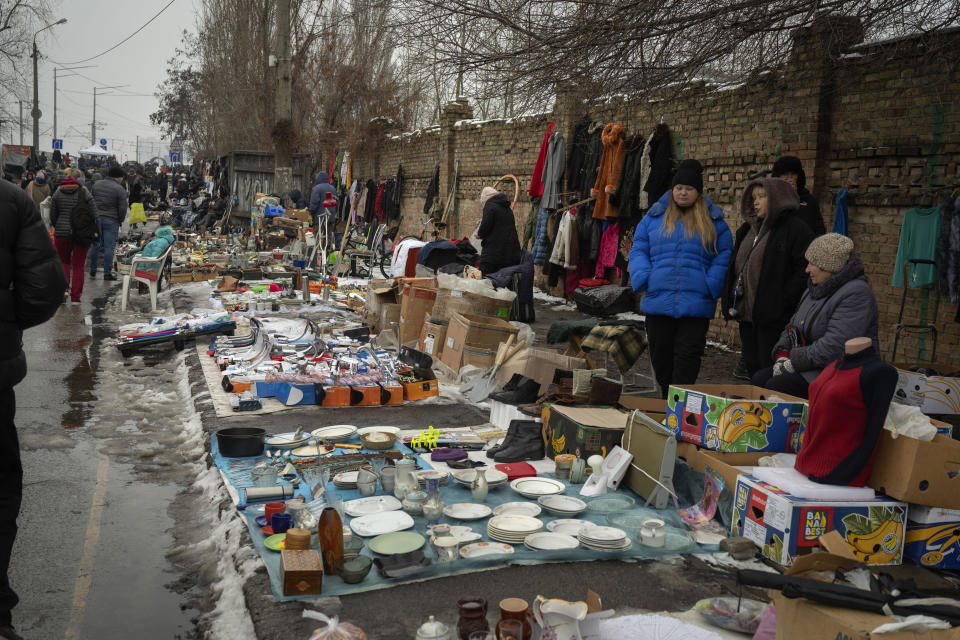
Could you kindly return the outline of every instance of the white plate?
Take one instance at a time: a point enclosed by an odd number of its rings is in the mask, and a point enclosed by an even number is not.
[[[356,434],[360,436],[375,432],[383,432],[397,435],[402,430],[398,427],[390,426],[371,426],[357,429]]]
[[[531,517],[535,517],[540,514],[542,510],[540,506],[536,504],[527,502],[508,502],[498,506],[493,510],[494,515],[498,516],[510,514],[523,515]]]
[[[297,448],[292,451],[292,455],[302,457],[313,457],[332,455],[336,450],[334,447],[329,450],[325,450],[321,449],[320,445],[308,445]]]
[[[311,436],[305,433],[298,439],[294,439],[295,432],[288,432],[267,437],[264,442],[269,447],[280,449],[292,449],[297,448],[308,442]]]
[[[581,530],[579,536],[581,541],[585,541],[593,543],[614,543],[628,538],[627,533],[623,530],[615,527],[599,526],[587,527]]]
[[[390,511],[388,512],[370,514],[352,519],[349,526],[357,534],[363,537],[370,537],[407,529],[414,527],[414,519],[404,511]]]
[[[530,533],[538,531],[543,527],[543,522],[536,518],[523,515],[519,515],[509,514],[492,517],[488,523],[488,530],[494,530],[508,534],[521,533],[525,532]]]
[[[485,542],[477,542],[479,543],[468,544],[460,549],[460,553],[461,557],[467,559],[485,556],[500,555],[506,555],[514,553],[514,548],[508,544]]]
[[[358,471],[348,471],[336,474],[333,479],[335,483],[336,482],[343,484],[356,484],[358,480]]]
[[[349,439],[358,433],[357,428],[352,425],[333,425],[325,427],[319,428],[311,432],[311,435],[319,439],[335,442]]]
[[[564,492],[566,487],[562,482],[550,478],[534,477],[529,478],[520,478],[516,479],[510,483],[512,489],[525,497],[536,498],[540,496],[559,494]]]
[[[595,526],[595,523],[586,520],[578,519],[557,519],[547,523],[546,527],[548,531],[559,533],[567,535],[577,536],[582,528],[589,526]]]
[[[559,550],[574,549],[579,547],[579,542],[575,537],[551,532],[540,532],[527,536],[524,540],[524,544],[529,548],[536,550]]]
[[[630,550],[632,547],[632,543],[628,538],[621,546],[613,547],[608,547],[592,546],[582,542],[582,546],[587,549],[604,552],[614,552]]]
[[[468,485],[472,483],[476,477],[476,469],[461,469],[453,472],[453,476],[457,481]],[[485,477],[489,485],[505,483],[508,477],[507,474],[495,469],[486,469]]]
[[[393,496],[384,495],[382,496],[371,496],[349,501],[344,503],[344,509],[347,515],[354,517],[358,517],[371,514],[398,510],[402,508],[402,503]]]
[[[471,503],[456,503],[445,506],[443,510],[444,515],[451,518],[459,520],[475,520],[485,518],[492,514],[492,510],[487,505]]]
[[[456,526],[450,526],[450,536],[456,538],[460,544],[464,544],[478,541],[483,537],[480,533],[473,531],[471,527],[458,525]]]
[[[549,495],[538,498],[538,503],[549,512],[564,515],[574,515],[587,510],[587,503],[575,497],[559,495]]]

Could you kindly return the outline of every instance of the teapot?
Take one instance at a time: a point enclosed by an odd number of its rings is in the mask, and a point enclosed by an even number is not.
[[[418,629],[415,640],[451,640],[450,631],[449,627],[443,623],[437,620],[431,615],[428,620]]]

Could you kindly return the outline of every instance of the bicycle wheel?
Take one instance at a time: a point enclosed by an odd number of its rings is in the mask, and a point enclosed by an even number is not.
[[[390,278],[390,270],[392,262],[392,254],[384,253],[380,257],[379,264],[379,268],[381,273],[384,278]]]

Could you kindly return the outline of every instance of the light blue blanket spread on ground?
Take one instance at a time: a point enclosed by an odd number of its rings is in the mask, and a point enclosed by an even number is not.
[[[531,564],[619,559],[627,560],[675,555],[682,553],[716,553],[717,545],[699,545],[691,540],[679,515],[672,509],[659,510],[642,507],[643,500],[623,485],[618,493],[625,494],[637,500],[637,506],[627,513],[665,520],[668,545],[662,549],[646,547],[635,540],[632,549],[619,552],[592,551],[581,546],[575,550],[552,551],[533,551],[520,544],[514,544],[514,554],[489,556],[439,564],[428,543],[421,550],[433,563],[417,574],[403,579],[382,577],[374,565],[364,580],[358,584],[347,584],[338,577],[323,575],[322,596],[284,596],[282,590],[281,553],[265,548],[266,536],[255,521],[257,513],[239,512],[247,525],[251,537],[267,568],[273,593],[277,600],[298,600],[347,595],[430,579],[506,567],[512,564]],[[247,458],[226,458],[219,453],[216,435],[212,434],[211,455],[218,468],[238,491],[250,486],[249,471],[255,464],[264,460],[264,456]],[[472,502],[470,490],[450,477],[441,489],[441,498],[444,504]],[[514,491],[506,483],[490,490],[485,503],[492,509],[503,503],[521,501],[534,503]],[[442,516],[440,523],[470,526],[486,540],[487,519],[464,522]],[[605,516],[588,511],[573,517],[609,526]],[[428,538],[426,519],[414,516],[415,525],[412,529]],[[345,502],[362,497],[357,490],[336,489]],[[295,496],[311,500],[304,481],[295,491]],[[538,518],[545,523],[564,517],[550,514],[544,510]],[[564,495],[579,496],[580,485],[571,486],[564,480],[567,490]],[[364,538],[365,544],[361,554],[374,558],[379,557],[367,547],[372,538]],[[417,455],[418,466],[425,469],[432,468],[428,460]],[[344,525],[350,524],[351,516],[344,516]],[[378,484],[378,494],[384,493]],[[399,445],[402,450],[409,451],[406,447]]]

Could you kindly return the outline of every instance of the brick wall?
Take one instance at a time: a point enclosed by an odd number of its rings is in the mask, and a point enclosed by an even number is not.
[[[705,191],[725,212],[732,231],[740,225],[739,200],[751,173],[769,169],[778,155],[789,154],[803,158],[810,188],[819,199],[827,228],[832,227],[836,191],[844,187],[849,193],[849,233],[863,257],[880,306],[880,346],[889,357],[901,292],[890,285],[903,215],[909,208],[939,202],[942,190],[960,185],[960,86],[957,69],[933,55],[920,39],[855,46],[863,37],[857,21],[836,17],[819,20],[811,27],[796,31],[790,63],[745,85],[724,87],[702,83],[641,95],[592,99],[573,88],[559,91],[552,114],[487,122],[473,121],[470,106],[460,101],[447,105],[438,128],[386,139],[382,144],[355,152],[368,171],[387,178],[401,161],[407,179],[403,194],[404,233],[418,233],[422,226],[422,208],[427,181],[436,162],[441,164],[441,198],[445,200],[455,161],[460,159],[459,218],[451,221],[451,235],[469,235],[479,218],[478,191],[508,172],[520,178],[521,196],[516,208],[520,229],[531,206],[526,191],[547,124],[552,119],[570,142],[574,123],[584,116],[600,122],[621,121],[629,134],[650,132],[661,121],[671,127],[677,159],[698,158],[705,166]],[[960,324],[953,322],[956,307],[943,300],[935,322],[940,330],[939,359],[960,369]],[[905,319],[934,321],[932,291],[910,291]],[[901,344],[903,361],[931,356],[932,342],[911,337]],[[737,325],[716,319],[710,332],[714,338],[735,344]],[[947,50],[960,48],[960,31],[942,34]]]

